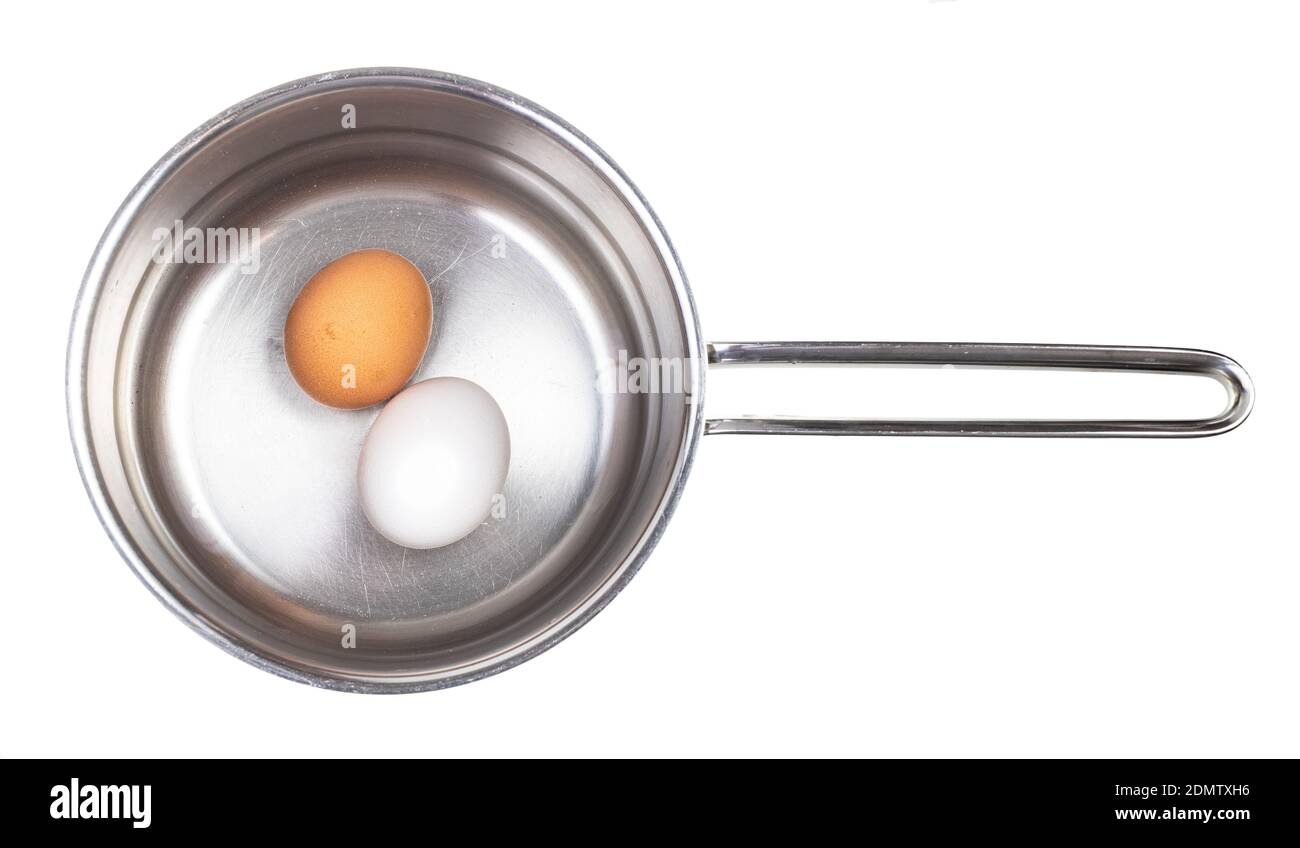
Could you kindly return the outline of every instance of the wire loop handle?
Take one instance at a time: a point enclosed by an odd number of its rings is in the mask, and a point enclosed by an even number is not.
[[[814,435],[1034,437],[1201,437],[1223,434],[1237,427],[1251,412],[1254,391],[1249,376],[1237,362],[1223,355],[1207,351],[1177,348],[1065,345],[904,342],[727,342],[708,345],[708,364],[714,368],[753,365],[945,365],[996,368],[1065,369],[1193,374],[1216,378],[1228,392],[1228,404],[1217,416],[1197,419],[1088,420],[1084,419],[813,419],[786,417],[749,417],[706,420],[704,434],[791,434]]]

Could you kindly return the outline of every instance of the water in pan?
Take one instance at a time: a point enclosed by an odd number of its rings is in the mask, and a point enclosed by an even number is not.
[[[511,610],[574,563],[635,460],[611,435],[616,426],[635,427],[642,399],[601,395],[595,368],[627,343],[601,277],[612,267],[521,195],[457,167],[346,160],[285,179],[221,215],[221,225],[260,227],[259,269],[249,274],[234,263],[164,266],[149,315],[150,355],[143,357],[135,421],[153,497],[168,520],[169,531],[201,577],[275,619],[334,640],[342,623],[363,622],[372,638],[401,641],[466,630]],[[333,258],[367,246],[391,250],[409,258],[430,281],[434,304],[432,341],[414,379],[443,375],[464,376],[489,389],[510,422],[514,452],[499,513],[465,539],[444,549],[417,551],[396,546],[375,532],[360,513],[355,480],[357,451],[378,408],[345,412],[320,406],[296,387],[283,359],[282,330],[286,312],[303,282]]]

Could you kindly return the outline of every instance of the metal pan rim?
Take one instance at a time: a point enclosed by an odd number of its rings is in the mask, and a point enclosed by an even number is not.
[[[448,688],[494,675],[541,654],[580,628],[609,603],[637,573],[662,536],[688,477],[702,430],[705,377],[702,335],[695,303],[683,268],[662,224],[640,191],[605,152],[570,124],[536,104],[503,89],[462,76],[414,68],[374,67],[326,73],[295,80],[259,93],[221,112],[182,139],[150,168],[123,201],[103,233],[88,264],[76,299],[68,338],[65,383],[69,432],[80,476],[99,521],[124,560],[155,597],[190,628],[231,655],[277,676],[325,689],[362,693],[408,693]],[[142,204],[172,171],[182,165],[190,152],[212,141],[223,131],[279,103],[327,88],[372,83],[429,87],[474,98],[527,119],[568,147],[613,186],[634,213],[660,253],[686,326],[693,391],[692,405],[669,485],[652,520],[633,551],[580,604],[543,631],[509,649],[469,665],[422,675],[398,678],[360,678],[305,669],[236,641],[181,601],[154,574],[148,562],[132,542],[105,491],[90,434],[87,389],[87,361],[90,329],[109,261]]]

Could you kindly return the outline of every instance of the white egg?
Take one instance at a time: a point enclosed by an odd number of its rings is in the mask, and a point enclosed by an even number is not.
[[[421,549],[441,547],[464,538],[488,518],[497,497],[502,493],[510,458],[509,432],[503,413],[490,394],[472,381],[454,377],[436,377],[411,385],[391,399],[372,424],[359,457],[358,477],[361,505],[371,525],[386,538],[405,547]]]

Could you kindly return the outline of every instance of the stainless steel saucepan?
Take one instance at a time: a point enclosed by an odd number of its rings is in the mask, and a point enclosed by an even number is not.
[[[409,692],[460,684],[509,668],[556,644],[602,609],[638,570],[665,529],[702,433],[1023,436],[1205,436],[1230,431],[1251,411],[1251,383],[1236,362],[1212,352],[1164,348],[906,343],[704,343],[686,280],[661,224],[635,187],[600,149],[561,119],[510,92],[464,78],[421,70],[367,69],[327,74],[276,87],[225,111],[178,143],[135,187],[108,227],[88,267],[71,327],[67,384],[71,436],[89,495],[109,535],[138,576],[176,615],[213,643],[265,670],[315,685],[361,692]],[[284,363],[282,325],[297,291],[314,272],[342,254],[373,246],[411,258],[431,283],[435,315],[432,340],[415,378],[456,374],[491,391],[511,425],[512,457],[500,513],[462,541],[436,550],[408,551],[371,529],[357,504],[356,453],[377,409],[347,412],[321,407],[298,389]],[[704,419],[705,367],[776,363],[927,364],[1190,372],[1218,378],[1228,389],[1224,413],[1202,420],[884,420]],[[255,236],[240,260],[160,261],[159,233],[177,227]],[[626,385],[628,362],[652,363],[666,378],[651,390]]]

